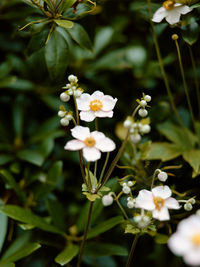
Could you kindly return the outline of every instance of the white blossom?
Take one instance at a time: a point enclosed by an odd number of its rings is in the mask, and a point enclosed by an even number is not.
[[[88,161],[95,161],[101,158],[101,152],[109,152],[114,150],[115,148],[115,144],[111,139],[106,137],[102,132],[96,131],[90,132],[89,127],[75,126],[72,130],[71,128],[72,135],[75,139],[72,140],[67,142],[64,148],[67,150],[75,151],[79,150],[83,150],[83,157]]]

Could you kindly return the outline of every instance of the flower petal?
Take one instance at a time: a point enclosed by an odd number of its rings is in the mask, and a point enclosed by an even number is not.
[[[88,127],[76,126],[72,129],[71,128],[71,132],[73,137],[82,141],[84,141],[86,138],[90,136],[90,131]]]
[[[182,5],[174,8],[178,11],[176,12],[179,12],[180,14],[184,14],[183,15],[188,13],[192,11],[192,7],[191,9],[190,7],[186,5]]]
[[[178,202],[175,198],[169,197],[169,198],[165,200],[165,206],[170,209],[179,209],[180,207],[179,203]]]
[[[103,96],[104,98],[104,93],[103,93],[100,91],[96,91],[91,95],[91,99],[94,100],[102,100]]]
[[[96,142],[101,139],[106,137],[105,136],[102,132],[97,131],[93,131],[92,133],[91,131],[91,136],[94,138]]]
[[[84,121],[90,122],[94,120],[95,118],[96,117],[94,112],[92,111],[81,111],[80,114],[80,119]]]
[[[190,237],[195,234],[195,233],[200,232],[200,216],[196,215],[193,215],[183,220],[179,223],[178,228],[177,228],[180,233],[185,236]]]
[[[113,111],[106,111],[98,110],[100,111],[95,111],[95,116],[98,117],[109,117],[109,118],[113,117]]]
[[[193,248],[193,249],[188,251],[184,256],[184,260],[186,264],[193,266],[199,266],[200,264],[200,247],[196,247],[198,248]]]
[[[153,201],[153,196],[152,192],[145,189],[140,191],[138,197],[136,199],[135,206],[138,208],[142,208],[147,210],[151,210],[155,209],[155,205]]]
[[[96,140],[96,142],[95,147],[99,149],[100,151],[104,152],[108,152],[113,151],[116,147],[115,143],[109,138],[105,137],[103,138],[102,138],[98,140]]]
[[[168,241],[168,245],[171,251],[178,256],[182,256],[183,255],[192,248],[192,244],[189,239],[181,235],[180,233],[176,232],[170,237]]]
[[[155,12],[153,16],[152,21],[155,22],[159,23],[160,22],[167,16],[167,12],[165,8],[163,7],[160,8]]]
[[[81,96],[76,99],[77,103],[78,110],[85,111],[86,111],[90,110],[90,106],[88,105],[90,105],[91,97],[89,94],[85,93],[84,92]]]
[[[68,141],[65,146],[64,149],[66,150],[70,150],[74,151],[82,149],[84,146],[85,148],[85,144],[81,141],[74,139],[75,140]]]
[[[100,159],[101,155],[100,151],[97,148],[93,147],[86,147],[84,148],[83,149],[83,155],[84,157],[88,162],[93,161],[98,161],[96,160]]]
[[[157,209],[153,210],[152,213],[153,218],[157,219],[161,221],[169,220],[170,218],[169,213],[167,207],[163,206],[160,210],[160,211]]]
[[[171,9],[173,10],[168,11],[166,18],[166,21],[170,24],[172,25],[179,22],[180,20],[181,13],[180,15],[179,11],[178,13],[176,9]]]
[[[154,196],[158,196],[164,199],[166,199],[170,197],[172,193],[169,187],[167,186],[158,186],[152,189],[152,192]]]
[[[118,99],[116,97],[115,99],[112,97],[108,95],[105,95],[102,100],[103,105],[102,110],[105,111],[111,111],[114,107]]]

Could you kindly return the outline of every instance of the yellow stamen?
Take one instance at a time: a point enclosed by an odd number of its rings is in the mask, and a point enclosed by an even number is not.
[[[153,200],[157,210],[160,211],[163,206],[164,206],[165,200],[158,196],[156,197],[154,197]]]
[[[168,11],[173,9],[175,3],[173,1],[169,0],[168,0],[163,3],[163,7],[167,10],[168,10]]]
[[[84,144],[89,147],[93,147],[96,143],[95,139],[92,137],[88,137],[84,140]]]
[[[92,100],[90,103],[90,108],[92,111],[96,111],[100,110],[103,106],[102,102],[99,100]]]
[[[196,246],[200,246],[200,233],[196,233],[198,234],[193,235],[191,239],[192,239],[193,244]]]

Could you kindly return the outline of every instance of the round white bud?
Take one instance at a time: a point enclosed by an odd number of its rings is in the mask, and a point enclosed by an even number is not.
[[[149,95],[145,95],[144,99],[146,102],[150,102],[151,100],[151,96]]]
[[[128,197],[127,200],[128,201],[134,200],[131,198],[133,197]]]
[[[74,92],[74,96],[77,98],[81,96],[82,95],[82,91],[78,90],[75,90]]]
[[[139,108],[138,114],[142,117],[146,117],[148,115],[148,111],[146,109],[142,108],[140,110]]]
[[[133,182],[132,181],[128,181],[127,185],[130,187],[133,186]]]
[[[73,75],[69,75],[68,78],[69,82],[73,83],[77,83],[78,79],[77,77]]]
[[[70,121],[71,119],[72,121],[73,116],[71,114],[67,114],[65,117],[66,119]]]
[[[193,198],[189,199],[188,202],[192,204],[193,206],[196,202],[197,201]]]
[[[122,190],[125,194],[129,194],[131,191],[130,187],[126,186],[123,186]]]
[[[104,195],[102,198],[102,202],[103,206],[108,206],[112,204],[113,202],[113,197],[110,195]]]
[[[139,143],[141,139],[141,135],[139,134],[133,134],[135,135],[131,135],[130,138],[131,142],[135,144]]]
[[[165,172],[161,171],[160,173],[159,171],[158,178],[159,180],[163,182],[165,182],[167,180],[168,176],[169,175]]]
[[[60,117],[64,117],[66,113],[65,111],[59,110],[58,113],[59,118]]]
[[[60,122],[62,126],[68,126],[69,124],[69,120],[68,119],[64,117],[64,118],[61,119]]]
[[[128,185],[125,183],[122,184],[123,187]]]
[[[149,216],[144,215],[143,217],[143,221],[147,223],[149,223],[151,219],[150,218]]]
[[[68,91],[69,96],[70,95],[73,95],[73,90],[70,88]]]
[[[67,83],[69,84],[66,84],[66,89],[70,89],[71,88],[71,84]]]
[[[131,120],[127,119],[126,119],[123,124],[125,128],[130,128],[132,124]]]
[[[134,201],[128,201],[127,206],[129,209],[135,208],[134,207]]]
[[[146,124],[144,125],[142,125],[140,129],[141,133],[145,134],[149,133],[151,129],[150,125]]]
[[[60,97],[61,101],[65,102],[69,101],[70,97],[69,95],[64,92],[60,94]]]
[[[134,217],[134,221],[137,223],[141,221],[142,217],[141,215],[137,215]]]
[[[193,207],[192,208],[192,204],[188,203],[187,202],[184,206],[184,209],[187,211],[191,211]]]
[[[144,107],[148,104],[147,103],[145,100],[141,100],[140,102],[140,106],[143,107]]]

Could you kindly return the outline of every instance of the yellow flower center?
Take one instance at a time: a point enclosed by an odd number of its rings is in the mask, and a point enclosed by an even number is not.
[[[92,111],[96,111],[100,110],[103,106],[102,102],[99,100],[92,100],[90,103],[90,108]]]
[[[84,140],[84,144],[89,147],[93,147],[96,143],[95,139],[92,137],[88,137]]]
[[[157,210],[160,211],[163,206],[164,206],[165,200],[158,196],[156,197],[154,197],[153,200]]]
[[[196,246],[200,246],[200,233],[196,233],[198,234],[193,235],[191,239],[192,239],[193,244]]]
[[[168,10],[168,11],[173,9],[175,3],[173,1],[169,0],[168,0],[163,3],[163,7],[167,10]]]

